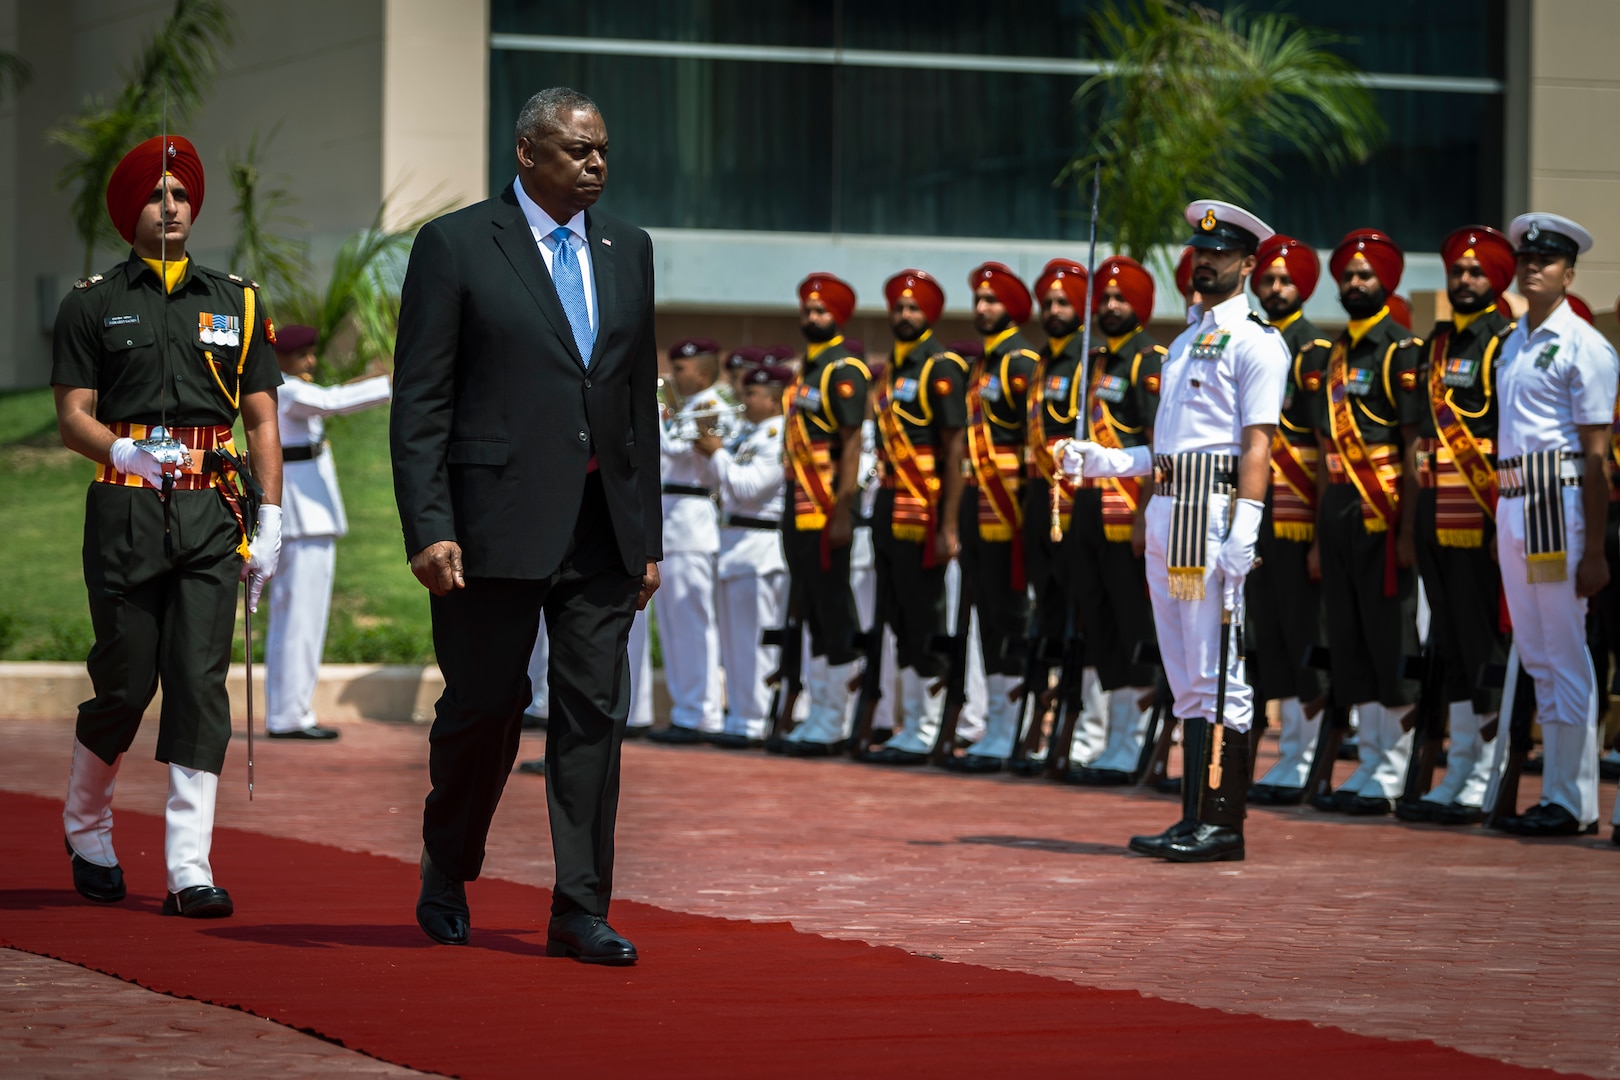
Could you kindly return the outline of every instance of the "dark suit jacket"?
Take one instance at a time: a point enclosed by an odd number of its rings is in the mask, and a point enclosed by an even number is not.
[[[651,241],[645,232],[602,213],[587,211],[586,227],[596,291],[598,329],[588,369],[581,361],[569,322],[511,187],[498,197],[437,219],[422,228],[413,246],[402,291],[390,436],[395,489],[408,556],[444,539],[459,542],[467,576],[540,579],[556,571],[567,550],[582,499],[587,462],[594,446],[623,569],[634,577],[663,555]]]

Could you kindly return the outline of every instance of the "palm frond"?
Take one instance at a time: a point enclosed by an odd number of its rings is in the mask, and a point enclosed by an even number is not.
[[[4,101],[9,96],[16,96],[31,82],[33,75],[32,67],[17,54],[6,50],[0,50],[0,101]]]
[[[48,131],[47,140],[67,149],[70,159],[57,175],[58,188],[71,192],[70,215],[76,232],[85,249],[85,272],[91,271],[96,248],[119,240],[106,216],[103,201],[107,183],[120,158],[138,141],[191,122],[215,81],[222,52],[233,42],[234,16],[225,0],[175,0],[174,9],[161,28],[144,42],[133,66],[124,72],[124,87],[111,99],[96,95],[85,100],[79,115]]]
[[[236,200],[234,211],[237,225],[229,262],[235,271],[259,282],[267,316],[275,317],[278,301],[302,286],[310,271],[304,246],[280,234],[281,228],[303,224],[284,212],[295,200],[286,187],[277,185],[264,176],[260,164],[261,143],[258,131],[253,132],[245,151],[227,151],[227,172]],[[275,136],[274,128],[263,142],[266,146]]]

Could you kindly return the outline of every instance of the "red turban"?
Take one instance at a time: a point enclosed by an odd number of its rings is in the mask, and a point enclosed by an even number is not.
[[[1002,304],[1015,325],[1029,321],[1033,306],[1029,291],[1010,268],[1000,262],[986,262],[970,273],[968,280],[971,290],[987,286]]]
[[[891,310],[899,299],[909,296],[916,302],[930,324],[936,322],[943,311],[945,298],[942,288],[931,276],[921,270],[905,269],[893,276],[885,283],[884,292],[888,305]]]
[[[818,272],[808,276],[798,287],[798,294],[801,304],[813,299],[821,301],[831,313],[836,324],[843,325],[853,314],[856,304],[856,294],[850,285],[830,273]]]
[[[1093,294],[1093,311],[1101,310],[1105,303],[1106,287],[1115,286],[1131,306],[1139,322],[1144,324],[1151,319],[1155,293],[1155,284],[1150,274],[1136,261],[1124,256],[1113,256],[1100,262],[1097,267],[1097,286]]]
[[[1590,325],[1595,325],[1595,316],[1589,305],[1581,298],[1575,294],[1566,292],[1565,297],[1572,311]]]
[[[1077,312],[1083,312],[1086,306],[1087,272],[1077,261],[1055,258],[1048,263],[1037,280],[1035,288],[1036,297],[1042,301],[1054,287],[1060,287]]]
[[[1257,289],[1260,276],[1280,259],[1287,274],[1299,291],[1301,302],[1309,299],[1314,292],[1320,277],[1320,261],[1314,249],[1294,238],[1281,234],[1275,234],[1260,245],[1257,253],[1258,269],[1252,277],[1251,284]]]
[[[1512,283],[1516,272],[1516,259],[1513,246],[1505,235],[1487,226],[1471,225],[1452,231],[1442,243],[1441,253],[1445,269],[1449,272],[1450,267],[1461,258],[1477,258],[1491,285],[1492,293],[1500,294]]]
[[[1192,283],[1192,264],[1194,249],[1189,246],[1183,249],[1176,268],[1175,275],[1176,285],[1185,302],[1190,302],[1194,291]]]
[[[1403,328],[1409,330],[1411,329],[1412,315],[1409,302],[1401,295],[1391,294],[1387,297],[1386,304],[1389,310],[1391,320]]]
[[[1394,295],[1401,279],[1404,267],[1404,256],[1400,248],[1385,234],[1372,228],[1362,228],[1349,232],[1335,249],[1330,259],[1330,271],[1335,281],[1339,280],[1346,265],[1357,255],[1365,257],[1388,296]]]
[[[193,221],[200,215],[204,197],[204,175],[200,160],[192,144],[184,136],[151,137],[127,153],[114,170],[108,184],[106,199],[110,219],[126,243],[134,244],[135,230],[141,213],[165,172],[174,175],[186,191]]]

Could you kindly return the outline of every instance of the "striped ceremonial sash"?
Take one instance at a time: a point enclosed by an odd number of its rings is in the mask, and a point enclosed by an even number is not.
[[[1398,468],[1392,477],[1374,467],[1369,451],[1356,422],[1347,386],[1347,357],[1342,339],[1334,345],[1330,358],[1328,378],[1331,432],[1346,473],[1361,495],[1364,528],[1370,533],[1389,531],[1396,522]]]
[[[1477,548],[1484,543],[1484,523],[1487,515],[1494,520],[1498,491],[1496,471],[1487,457],[1488,452],[1474,436],[1450,403],[1444,380],[1450,331],[1442,330],[1433,339],[1430,353],[1429,402],[1436,429],[1448,452],[1450,468],[1460,477],[1473,506],[1457,497],[1461,493],[1452,485],[1437,485],[1437,541],[1442,547]],[[1482,363],[1489,366],[1498,338],[1489,343]],[[1434,461],[1437,481],[1442,461],[1438,453]]]
[[[1501,463],[1505,478],[1502,484],[1503,495],[1524,497],[1523,507],[1527,581],[1532,584],[1567,581],[1566,532],[1562,488],[1580,484],[1579,453],[1555,450],[1524,454]]]
[[[936,564],[934,541],[937,528],[937,501],[940,484],[935,472],[933,448],[914,446],[892,406],[895,376],[893,365],[876,402],[876,417],[883,459],[890,466],[885,475],[885,485],[894,488],[894,506],[891,530],[896,540],[924,543],[923,566],[932,569]]]
[[[982,397],[982,389],[990,376],[982,371],[971,383],[967,392],[968,427],[967,432],[969,458],[982,496],[978,501],[978,527],[981,540],[1007,543],[1020,535],[1022,516],[1018,498],[1020,460],[1015,450],[997,451],[989,418]]]
[[[1037,364],[1032,377],[1030,391],[1026,400],[1026,445],[1029,457],[1037,475],[1049,485],[1056,483],[1059,491],[1060,529],[1065,532],[1069,529],[1072,516],[1072,495],[1074,487],[1067,477],[1061,474],[1051,449],[1066,436],[1059,436],[1048,440],[1045,431],[1045,390],[1048,361],[1043,358]]]
[[[823,530],[834,508],[835,497],[832,488],[832,464],[825,444],[818,448],[812,441],[802,411],[794,406],[801,381],[796,379],[784,392],[783,402],[784,414],[787,419],[784,442],[794,481],[794,508],[795,528],[800,531]]]
[[[1140,481],[1134,478],[1087,478],[1082,486],[1102,488],[1102,513],[1105,539],[1114,542],[1126,542],[1130,540],[1136,510],[1140,500]],[[1112,449],[1123,449],[1105,405],[1097,395],[1101,379],[1105,373],[1104,355],[1093,359],[1093,369],[1088,389],[1088,425],[1091,439],[1099,445]]]
[[[1156,456],[1156,493],[1172,500],[1171,522],[1167,553],[1170,596],[1178,601],[1204,600],[1206,593],[1207,538],[1210,494],[1231,493],[1236,461],[1232,456],[1190,452]]]
[[[1316,465],[1319,452],[1316,447],[1294,445],[1279,427],[1274,433],[1271,446],[1273,534],[1276,538],[1307,543],[1313,541],[1316,513]]]

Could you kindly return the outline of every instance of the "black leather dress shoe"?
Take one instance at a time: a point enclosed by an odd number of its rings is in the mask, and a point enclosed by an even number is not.
[[[1182,795],[1183,785],[1183,779],[1180,775],[1173,777],[1163,777],[1156,781],[1154,785],[1156,791],[1162,794],[1175,795]]]
[[[1196,826],[1190,833],[1171,840],[1156,854],[1172,862],[1193,863],[1224,861],[1241,861],[1245,859],[1244,836],[1239,830],[1222,826],[1205,824]]]
[[[785,748],[788,742],[786,736],[776,735],[766,737],[763,743],[763,748],[767,753],[779,755],[785,753]]]
[[[1045,768],[1045,761],[1043,756],[1032,756],[1019,760],[1010,760],[1008,766],[1008,770],[1015,775],[1022,777],[1037,777],[1043,775]]]
[[[1341,813],[1349,813],[1352,805],[1360,796],[1356,793],[1343,788],[1330,792],[1321,792],[1311,795],[1308,801],[1313,808],[1326,812]]]
[[[178,893],[168,893],[160,913],[165,916],[180,916],[190,918],[223,918],[231,916],[234,911],[234,905],[227,891],[214,885],[200,885],[183,889]]]
[[[1468,825],[1483,822],[1486,816],[1483,807],[1470,806],[1456,802],[1437,808],[1431,818],[1434,823],[1445,825]]]
[[[517,767],[517,771],[522,774],[545,776],[545,757],[539,758],[519,763]]]
[[[1397,802],[1394,812],[1396,817],[1402,821],[1415,822],[1429,822],[1434,820],[1437,812],[1442,808],[1441,804],[1420,799],[1415,801],[1403,801]]]
[[[421,889],[416,907],[416,915],[419,925],[433,941],[448,945],[464,945],[469,941],[470,919],[463,882],[449,877],[436,868],[424,849],[420,862]]]
[[[1388,798],[1374,796],[1354,795],[1346,804],[1343,812],[1353,816],[1378,816],[1391,814],[1394,809],[1394,801]]]
[[[942,763],[944,768],[954,772],[969,774],[992,774],[1001,772],[1005,766],[1005,759],[985,754],[968,754],[946,757]]]
[[[114,903],[124,900],[127,894],[121,866],[105,867],[89,862],[74,852],[69,842],[64,837],[64,844],[71,858],[71,868],[75,889],[82,897],[97,903]]]
[[[1129,849],[1139,854],[1161,856],[1166,848],[1172,843],[1190,836],[1198,829],[1196,821],[1181,820],[1160,834],[1151,835],[1133,836],[1128,843]]]
[[[318,725],[313,725],[309,727],[280,732],[267,732],[269,738],[276,739],[322,741],[334,740],[340,737],[340,732],[333,728],[325,728]]]
[[[553,919],[549,925],[546,955],[550,957],[572,957],[584,963],[618,966],[634,965],[638,958],[635,946],[612,928],[604,918],[577,911]]]
[[[847,744],[843,741],[827,743],[808,741],[783,740],[782,753],[786,756],[801,758],[824,758],[844,754]]]
[[[665,745],[695,745],[705,741],[705,734],[695,729],[673,725],[664,729],[648,731],[647,737],[650,741]]]
[[[1070,783],[1085,786],[1124,786],[1133,783],[1133,776],[1127,771],[1111,769],[1102,769],[1091,767],[1079,767],[1070,769],[1066,779]]]
[[[1305,791],[1303,787],[1285,787],[1262,784],[1258,784],[1250,788],[1248,795],[1248,802],[1258,805],[1289,806],[1300,804],[1304,799]]]
[[[1572,836],[1596,832],[1596,822],[1584,831],[1574,815],[1567,808],[1555,803],[1542,803],[1528,809],[1525,813],[1507,819],[1503,824],[1504,831],[1518,835],[1534,837]]]
[[[640,739],[646,737],[651,730],[650,725],[627,725],[622,737],[626,741]]]
[[[762,747],[764,743],[763,738],[754,738],[739,734],[722,732],[709,735],[706,741],[717,747],[727,749],[756,749]]]
[[[869,750],[861,756],[861,760],[866,763],[890,765],[911,766],[926,764],[928,757],[927,753],[909,751],[889,746],[885,746],[881,748]]]

